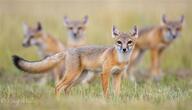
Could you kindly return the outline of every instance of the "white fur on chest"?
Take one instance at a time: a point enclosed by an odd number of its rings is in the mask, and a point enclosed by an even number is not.
[[[120,63],[127,62],[128,62],[130,55],[130,53],[124,53],[126,54],[118,52],[117,56],[118,54],[118,60]]]
[[[166,42],[170,42],[174,39],[173,38],[170,32],[165,32],[163,36],[163,37]]]

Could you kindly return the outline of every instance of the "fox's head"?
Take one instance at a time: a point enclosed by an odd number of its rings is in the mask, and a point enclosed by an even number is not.
[[[83,16],[85,17],[81,20],[70,20],[66,15],[64,18],[64,23],[67,28],[69,34],[69,38],[73,40],[79,40],[84,37],[84,33],[88,20],[88,16]]]
[[[166,42],[170,42],[177,38],[179,35],[182,29],[182,26],[184,21],[184,17],[183,15],[181,16],[180,17],[177,21],[171,21],[167,19],[166,15],[163,15],[161,20],[162,24],[164,27],[163,31],[162,29],[163,33],[164,39]]]
[[[34,45],[40,45],[41,44],[43,35],[42,34],[42,27],[40,22],[38,22],[36,27],[34,28],[30,27],[25,23],[23,23],[24,38],[22,45],[25,47],[28,47]]]
[[[129,58],[135,45],[137,37],[138,37],[138,30],[136,26],[133,27],[132,31],[126,32],[128,33],[120,32],[114,25],[112,28],[112,36],[115,41],[115,47],[119,56],[120,60],[119,58],[120,61],[125,61],[126,59],[126,62]]]

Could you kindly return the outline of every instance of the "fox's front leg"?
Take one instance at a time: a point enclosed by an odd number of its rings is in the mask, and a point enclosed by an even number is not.
[[[109,90],[109,79],[110,75],[108,74],[110,74],[109,70],[106,70],[102,72],[101,75],[101,79],[102,83],[103,91],[105,97],[108,97],[109,93],[108,94]]]
[[[153,80],[159,81],[161,77],[160,62],[160,57],[161,51],[158,49],[152,49],[151,52],[151,72]]]
[[[120,71],[117,73],[113,74],[113,83],[114,93],[117,97],[120,93],[121,83],[122,76],[122,73]]]

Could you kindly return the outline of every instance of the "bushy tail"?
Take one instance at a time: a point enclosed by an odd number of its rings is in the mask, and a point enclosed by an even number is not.
[[[38,61],[29,61],[25,60],[22,58],[18,56],[14,55],[12,57],[13,62],[16,67],[21,70],[26,72],[33,73],[44,73],[52,69],[58,64],[62,61],[64,61],[65,56],[65,52],[62,52],[58,53],[54,55],[47,57],[45,59]]]

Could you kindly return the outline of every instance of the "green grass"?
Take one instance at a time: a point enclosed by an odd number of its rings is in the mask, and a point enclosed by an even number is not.
[[[190,0],[147,0],[143,1],[139,0],[109,0],[95,0],[91,1],[85,0],[81,1],[69,0],[60,1],[62,0],[39,0],[25,0],[1,0],[0,3],[0,109],[28,109],[28,110],[36,108],[41,109],[56,109],[89,110],[91,109],[106,110],[137,109],[142,110],[166,110],[164,109],[180,110],[191,109],[192,99],[192,79],[191,75],[192,63],[191,52],[192,36],[191,30],[192,28],[192,18],[191,7],[192,5]],[[21,45],[23,39],[22,24],[25,21],[34,26],[37,21],[41,21],[45,31],[53,35],[57,38],[66,43],[67,35],[66,29],[63,24],[63,16],[66,15],[73,19],[80,19],[85,15],[89,15],[89,21],[86,32],[87,40],[88,44],[109,45],[113,44],[111,36],[111,26],[115,25],[123,31],[127,31],[135,24],[141,27],[160,23],[160,17],[163,13],[167,14],[170,19],[177,19],[179,15],[184,14],[185,16],[185,21],[182,32],[182,35],[172,44],[166,50],[162,57],[162,69],[166,75],[164,79],[158,84],[147,82],[141,82],[136,85],[125,80],[123,81],[121,95],[118,97],[112,96],[108,99],[103,98],[100,80],[95,81],[90,87],[78,86],[73,88],[69,96],[65,96],[64,93],[58,100],[54,95],[54,87],[50,85],[40,87],[33,83],[26,82],[24,78],[22,77],[23,73],[15,68],[12,63],[11,58],[12,54],[17,54],[29,60],[35,60],[39,59],[35,47],[27,48],[23,48]],[[147,53],[143,61],[139,66],[141,70],[149,67],[150,59],[150,53]],[[112,89],[110,89],[110,93],[112,94]]]
[[[63,93],[60,98],[55,97],[54,92],[54,87],[49,85],[45,86],[39,86],[33,83],[27,85],[24,81],[20,80],[20,77],[16,75],[16,79],[13,81],[11,80],[7,82],[1,81],[0,90],[0,109],[7,109],[16,108],[21,110],[38,108],[39,109],[66,109],[77,110],[75,109],[89,110],[91,106],[91,108],[97,110],[105,110],[127,109],[156,110],[172,109],[177,110],[190,110],[192,102],[192,83],[188,80],[184,80],[176,78],[177,77],[167,76],[158,84],[147,82],[135,84],[125,80],[123,80],[120,97],[113,96],[112,87],[110,90],[111,96],[107,99],[103,97],[101,87],[100,80],[96,81],[88,87],[83,86],[79,85],[73,88],[68,96],[65,96]],[[13,77],[11,76],[2,76],[5,77]]]

